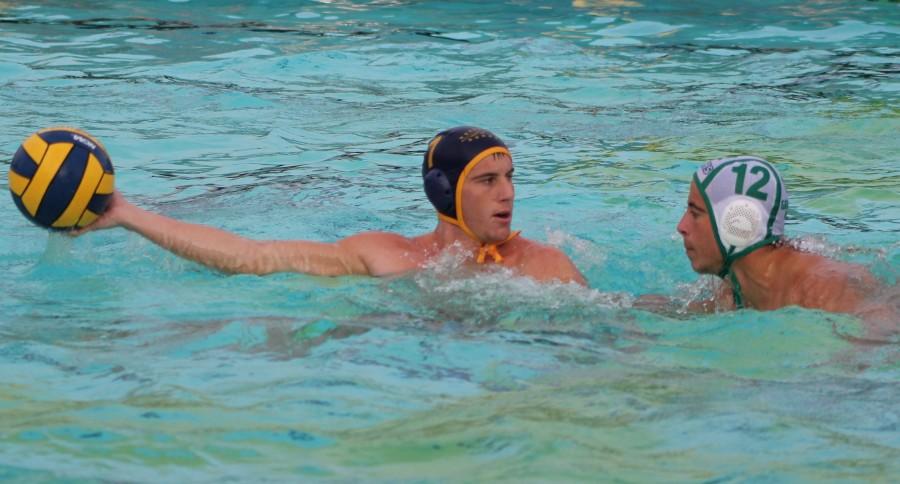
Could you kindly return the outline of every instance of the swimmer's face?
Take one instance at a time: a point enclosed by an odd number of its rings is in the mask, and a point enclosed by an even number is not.
[[[685,250],[694,271],[703,274],[717,274],[723,266],[724,262],[714,236],[710,219],[711,215],[707,210],[703,198],[695,184],[692,182],[686,211],[677,226],[677,230],[682,236]]]
[[[505,240],[510,236],[514,196],[512,159],[507,154],[497,154],[488,157],[479,162],[467,176],[463,185],[461,202],[464,222],[480,240],[487,243],[497,243]]]

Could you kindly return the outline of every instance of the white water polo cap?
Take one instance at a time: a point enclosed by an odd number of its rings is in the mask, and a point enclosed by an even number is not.
[[[720,275],[726,274],[735,260],[761,247],[779,240],[784,234],[785,217],[788,206],[788,194],[779,173],[771,164],[761,158],[749,156],[739,156],[714,160],[702,165],[695,174],[694,181],[711,215],[711,221],[714,234],[725,263]]]

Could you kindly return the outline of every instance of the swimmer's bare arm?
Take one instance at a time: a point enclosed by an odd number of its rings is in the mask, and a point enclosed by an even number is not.
[[[392,234],[361,234],[333,243],[326,243],[306,241],[255,241],[217,228],[184,222],[144,210],[128,202],[117,190],[112,197],[107,212],[84,231],[118,227],[122,227],[137,233],[165,249],[185,258],[226,273],[269,274],[279,272],[294,272],[330,276],[358,274],[363,275],[374,275],[366,258],[378,254],[383,237],[399,237]]]
[[[696,301],[692,301],[688,303],[687,308],[688,312],[701,313],[712,313],[722,310],[735,310],[736,308],[731,282],[726,280],[719,283],[712,298]]]
[[[720,310],[734,310],[735,306],[730,282],[722,281],[711,298],[690,301],[685,305],[668,296],[657,294],[645,294],[637,297],[633,305],[636,308],[659,313],[668,314],[681,313],[710,314]]]

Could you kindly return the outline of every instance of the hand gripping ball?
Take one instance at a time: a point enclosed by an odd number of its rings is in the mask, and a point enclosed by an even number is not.
[[[114,187],[114,170],[108,155],[100,142],[85,132],[70,128],[59,127],[42,130],[30,136],[15,153],[9,169],[9,187],[16,206],[33,223],[52,230],[64,230],[82,227],[91,223],[105,211]]]

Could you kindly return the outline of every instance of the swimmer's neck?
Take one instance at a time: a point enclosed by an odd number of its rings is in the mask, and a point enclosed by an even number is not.
[[[481,247],[482,243],[474,239],[467,234],[459,227],[440,219],[437,226],[432,234],[431,242],[438,251],[442,251],[452,246],[461,248],[463,250],[475,253]]]
[[[757,309],[775,309],[781,306],[791,279],[789,266],[785,263],[787,258],[794,249],[788,246],[770,246],[760,248],[741,258],[734,263],[731,269],[738,280],[745,306]]]

